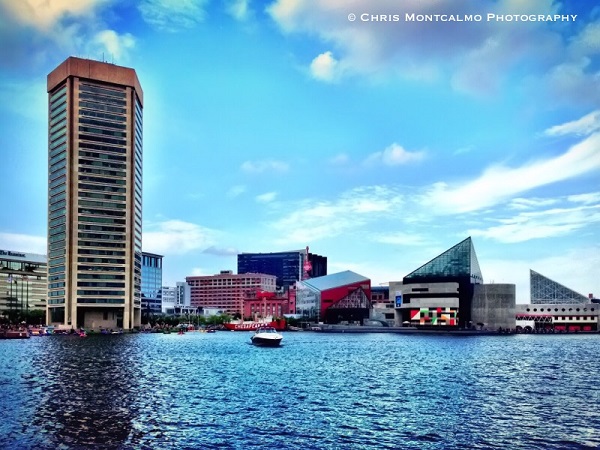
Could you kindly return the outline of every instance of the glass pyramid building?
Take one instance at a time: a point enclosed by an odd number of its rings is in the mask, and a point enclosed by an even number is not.
[[[530,270],[530,300],[531,304],[574,304],[589,303],[588,298],[532,270]]]
[[[467,238],[404,277],[404,283],[418,282],[419,280],[435,278],[439,279],[460,278],[469,278],[471,283],[476,284],[483,284],[483,279],[477,257],[472,243],[471,236]]]

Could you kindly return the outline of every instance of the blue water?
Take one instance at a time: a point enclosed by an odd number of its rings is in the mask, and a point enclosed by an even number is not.
[[[537,449],[600,448],[600,383],[600,335],[530,335],[473,337],[379,334],[333,334],[306,332],[286,333],[281,348],[262,348],[249,345],[249,332],[219,332],[213,333],[113,335],[82,338],[67,336],[36,337],[21,341],[0,340],[0,449],[77,449],[81,448],[166,449],[456,449],[460,448]]]

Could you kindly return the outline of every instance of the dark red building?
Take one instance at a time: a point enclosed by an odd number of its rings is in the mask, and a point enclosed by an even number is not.
[[[338,273],[310,279],[299,282],[296,297],[296,312],[308,318],[331,324],[343,322],[361,322],[369,317],[371,306],[371,280],[351,271],[345,271]]]

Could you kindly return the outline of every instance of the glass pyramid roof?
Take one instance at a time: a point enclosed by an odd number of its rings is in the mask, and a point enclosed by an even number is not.
[[[471,237],[468,238],[459,243],[404,277],[405,282],[412,280],[434,277],[439,278],[470,277],[472,283],[477,284],[483,283],[483,279],[477,257],[472,242]]]
[[[588,298],[532,270],[530,270],[530,300],[531,304],[574,304],[589,303]]]

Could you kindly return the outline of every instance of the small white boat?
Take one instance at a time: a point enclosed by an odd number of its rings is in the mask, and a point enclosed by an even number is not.
[[[274,346],[279,346],[283,338],[283,336],[273,327],[262,327],[257,329],[251,337],[251,340],[254,345],[276,347]]]

